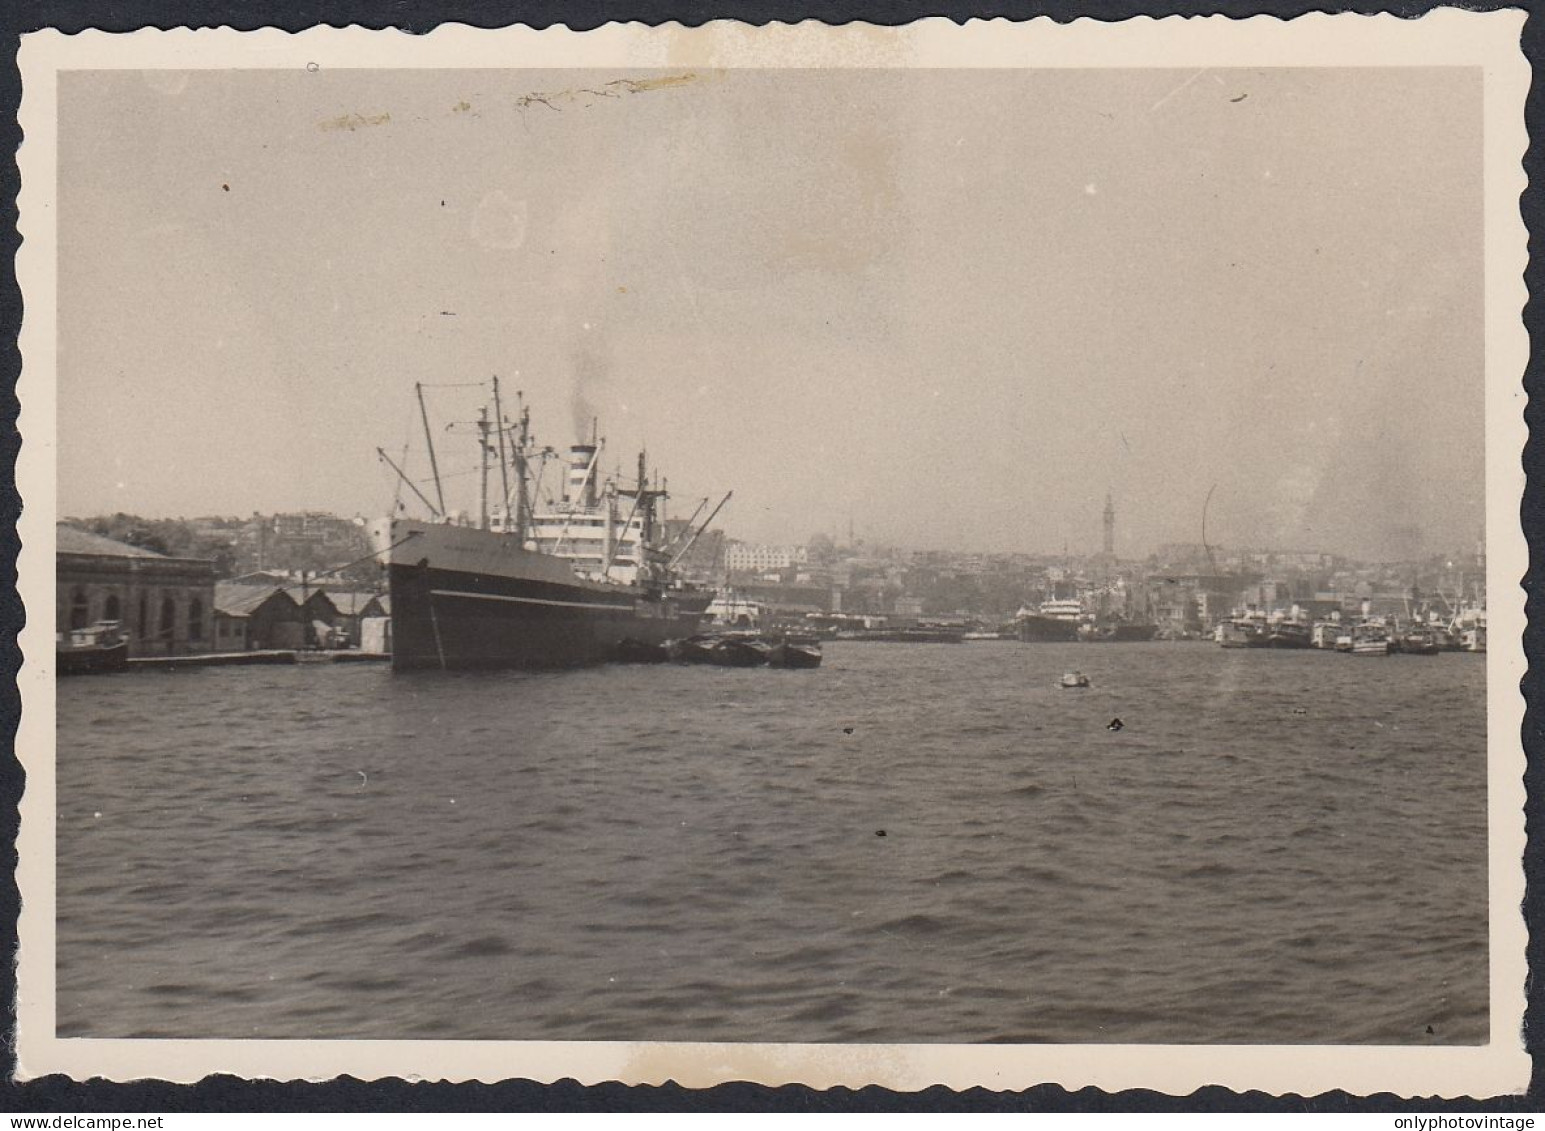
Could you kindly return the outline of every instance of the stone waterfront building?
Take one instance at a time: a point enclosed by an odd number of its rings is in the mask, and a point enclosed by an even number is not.
[[[85,628],[101,621],[118,621],[128,637],[130,656],[176,655],[213,651],[213,629],[215,564],[209,560],[170,557],[58,523],[56,550],[56,632]]]

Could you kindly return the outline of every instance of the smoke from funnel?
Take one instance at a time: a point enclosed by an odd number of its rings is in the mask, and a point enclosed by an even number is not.
[[[574,385],[570,400],[572,435],[576,442],[585,443],[589,442],[593,422],[598,415],[591,397],[602,397],[601,387],[607,382],[610,364],[600,351],[589,345],[584,345],[576,349],[573,361]]]

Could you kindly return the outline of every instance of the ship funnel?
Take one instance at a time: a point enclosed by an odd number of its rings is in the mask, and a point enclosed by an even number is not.
[[[594,507],[597,502],[597,476],[592,467],[596,457],[597,447],[592,444],[580,444],[572,446],[565,486],[564,497],[566,501],[585,507]]]

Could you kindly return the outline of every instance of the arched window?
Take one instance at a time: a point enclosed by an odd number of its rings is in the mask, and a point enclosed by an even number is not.
[[[76,587],[72,596],[69,621],[71,630],[85,629],[89,623],[89,599],[84,587]]]
[[[202,641],[203,609],[201,600],[193,597],[188,608],[188,623],[187,636],[190,641]]]
[[[104,620],[117,622],[121,620],[121,606],[119,597],[115,594],[109,594],[105,602],[103,616]]]
[[[161,603],[159,633],[160,639],[169,642],[174,638],[175,618],[175,604],[173,598],[166,595]]]

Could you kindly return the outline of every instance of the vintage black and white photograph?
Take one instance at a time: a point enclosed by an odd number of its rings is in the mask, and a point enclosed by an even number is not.
[[[284,40],[183,32],[36,44],[29,111],[54,131],[24,163],[23,229],[31,278],[21,424],[32,462],[24,695],[35,746],[24,816],[44,886],[25,888],[23,1068],[103,1071],[90,1050],[205,1045],[204,1070],[258,1071],[228,1041],[301,1049],[299,1074],[343,1072],[361,1040],[439,1051],[531,1041],[554,1066],[600,1041],[622,1057],[601,1079],[710,1043],[724,1078],[800,1079],[767,1048],[822,1046],[841,1083],[927,1083],[929,1058],[991,1057],[1005,1084],[1088,1083],[1109,1046],[1173,1047],[1198,1080],[1313,1049],[1324,1087],[1387,1055],[1415,1091],[1522,1088],[1520,569],[1522,62],[1517,14],[1436,13],[1421,22],[1309,19],[1328,51],[1296,27],[1094,28],[678,29],[528,35],[465,54],[348,31]],[[504,1074],[584,1077],[504,1055]]]

